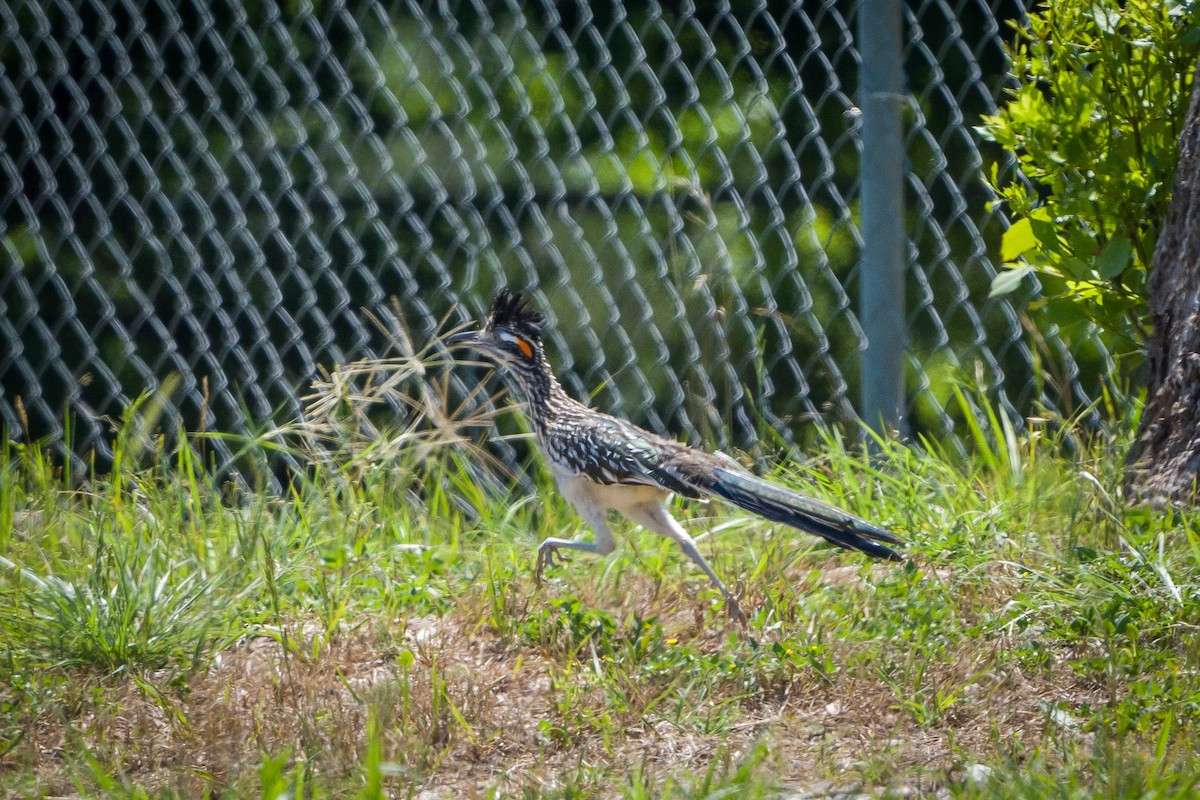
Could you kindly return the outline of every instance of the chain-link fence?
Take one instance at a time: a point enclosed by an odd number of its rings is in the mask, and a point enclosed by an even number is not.
[[[297,416],[302,393],[318,368],[379,352],[384,340],[363,314],[395,300],[415,338],[434,336],[440,319],[478,316],[501,285],[530,290],[550,319],[548,350],[570,392],[660,430],[744,447],[762,436],[764,424],[801,440],[813,421],[854,418],[864,338],[856,313],[860,257],[857,0],[691,4],[271,2],[17,2],[0,5],[0,417],[12,436],[61,437],[70,419],[73,448],[104,450],[110,417],[145,389],[178,375],[172,410],[188,429],[229,430]],[[1011,302],[987,297],[1004,219],[990,210],[983,172],[1000,153],[984,153],[971,127],[994,106],[1006,79],[1002,43],[1024,8],[1017,0],[910,0],[903,5],[907,266],[906,416],[911,432],[952,440],[961,413],[954,386],[976,385],[1017,420],[1039,404],[1060,410],[1086,399],[1106,354],[1093,346],[1083,371],[1051,330],[1038,332],[1036,353]]]

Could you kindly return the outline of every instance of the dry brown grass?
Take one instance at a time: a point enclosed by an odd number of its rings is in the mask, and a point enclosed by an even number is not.
[[[865,666],[848,666],[830,678],[803,671],[764,676],[748,691],[739,675],[704,692],[684,717],[675,719],[660,694],[680,690],[679,675],[657,676],[603,692],[597,687],[595,653],[502,636],[481,622],[479,598],[444,616],[413,618],[323,637],[317,625],[295,625],[220,653],[207,670],[181,679],[166,673],[110,678],[69,678],[72,700],[51,712],[26,714],[27,736],[3,758],[4,768],[35,766],[41,784],[49,793],[72,794],[67,755],[88,751],[107,770],[152,791],[168,787],[188,795],[214,789],[235,795],[249,789],[263,756],[288,752],[293,763],[307,763],[312,779],[332,787],[351,784],[376,729],[396,787],[420,788],[422,797],[482,797],[489,786],[505,794],[553,787],[562,776],[593,770],[599,786],[628,774],[634,764],[651,783],[671,774],[703,772],[714,758],[740,759],[764,742],[770,755],[761,767],[784,787],[837,789],[860,779],[862,763],[871,762],[874,782],[928,793],[961,778],[965,764],[992,759],[997,750],[1076,732],[1054,727],[1047,708],[1104,701],[1063,664],[1028,673],[1005,662],[1003,638],[965,640],[928,667],[923,684],[960,696],[938,719],[922,723],[902,707],[896,692]],[[744,654],[752,645],[720,628],[698,625],[697,603],[657,594],[651,580],[638,577],[628,597],[591,598],[619,618],[634,603],[654,612],[669,638],[705,654]],[[705,719],[732,703],[737,721],[705,731]],[[855,665],[855,645],[841,644],[832,653],[838,664]],[[559,709],[565,694],[583,691],[566,716]],[[832,581],[843,584],[851,578],[834,571]]]

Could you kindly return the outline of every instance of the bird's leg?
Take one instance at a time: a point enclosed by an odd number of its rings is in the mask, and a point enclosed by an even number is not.
[[[535,568],[535,576],[539,583],[545,566],[554,567],[556,557],[560,563],[566,560],[562,553],[557,552],[561,549],[577,550],[605,556],[615,550],[615,543],[610,530],[604,520],[603,511],[593,514],[589,514],[587,518],[595,531],[595,541],[586,541],[551,537],[546,539],[539,545]]]
[[[732,620],[739,624],[746,625],[747,619],[737,600],[706,562],[692,537],[684,532],[685,539],[675,539],[685,554],[705,572],[724,597],[726,608],[729,612]]]
[[[748,621],[737,600],[708,564],[699,550],[694,539],[688,534],[661,504],[648,504],[624,510],[625,515],[652,531],[675,541],[681,549],[696,565],[700,567],[722,594],[731,618],[734,622],[744,625]]]

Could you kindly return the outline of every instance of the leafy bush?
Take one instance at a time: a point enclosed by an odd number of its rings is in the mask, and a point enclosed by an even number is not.
[[[1200,46],[1200,34],[1193,3],[1156,0],[1062,0],[1030,13],[1027,26],[1019,27],[1009,53],[1017,85],[1008,104],[992,116],[985,116],[977,132],[1015,155],[1023,175],[1001,176],[997,164],[991,170],[991,184],[1016,220],[1001,241],[1005,269],[993,281],[992,295],[1012,292],[1029,274],[1037,274],[1043,293],[1029,308],[1041,322],[1061,325],[1069,333],[1094,323],[1116,353],[1138,353],[1147,329],[1146,279],[1161,221],[1165,218],[1192,76]]]

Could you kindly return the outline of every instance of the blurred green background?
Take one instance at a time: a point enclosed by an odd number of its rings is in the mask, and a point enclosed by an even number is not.
[[[417,343],[435,335],[440,321],[479,318],[498,287],[530,290],[551,321],[548,352],[570,392],[651,427],[726,447],[808,441],[818,425],[854,421],[863,338],[855,312],[859,282],[856,1],[818,3],[491,4],[455,3],[146,3],[144,7],[15,2],[0,13],[0,341],[0,415],[12,435],[60,436],[70,420],[74,449],[104,448],[103,415],[116,415],[130,399],[178,374],[171,410],[187,429],[232,430],[293,417],[317,368],[386,351],[386,339],[362,314],[395,302]],[[908,278],[908,423],[911,432],[960,446],[964,407],[953,395],[956,386],[1020,419],[1033,412],[1071,413],[1097,395],[1110,358],[1097,337],[1066,341],[1056,329],[1027,330],[1018,312],[1024,297],[987,298],[1005,220],[989,209],[985,172],[1012,167],[972,130],[993,109],[1006,81],[1003,46],[1020,2],[905,2]]]

